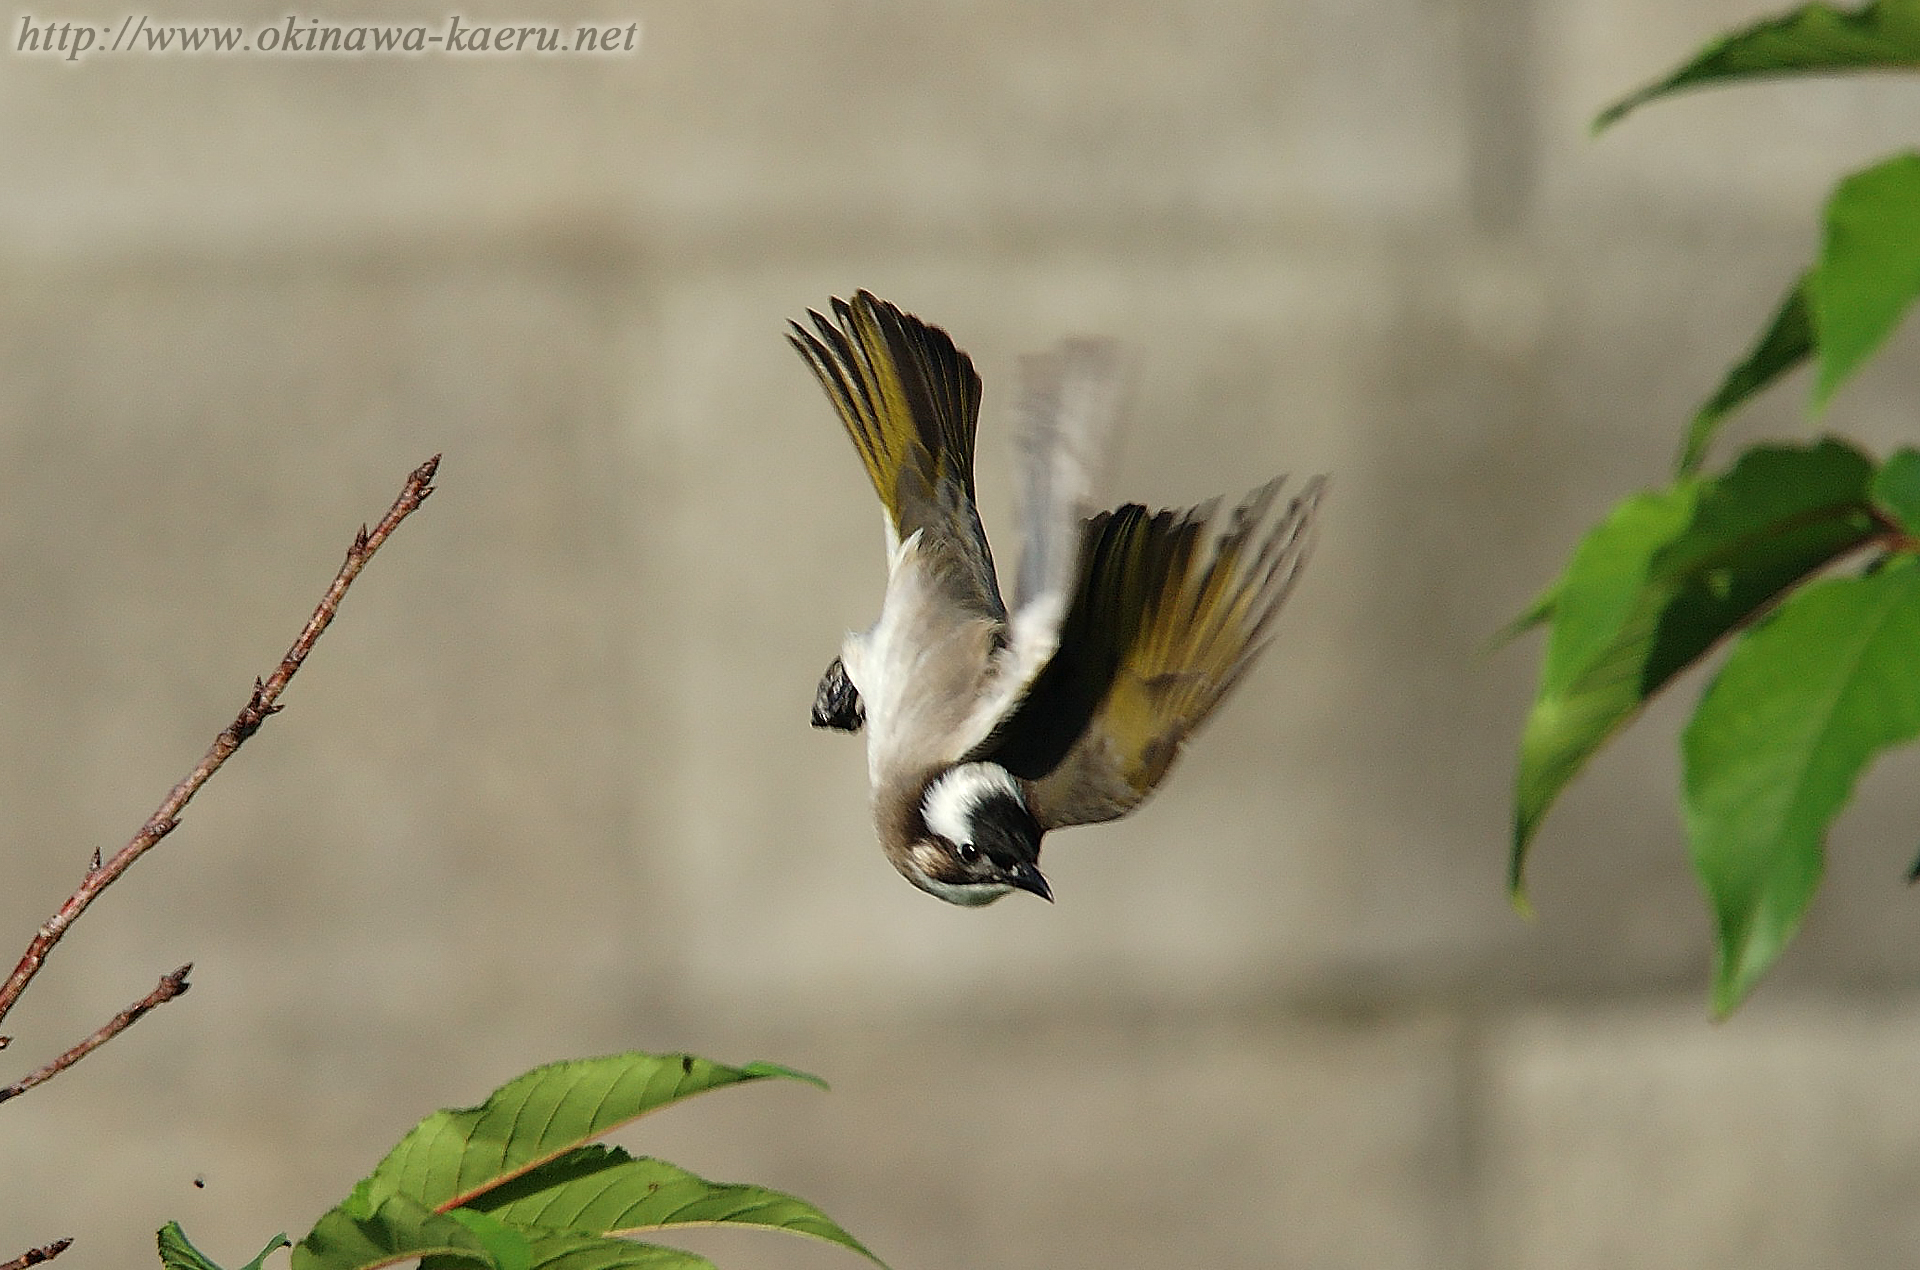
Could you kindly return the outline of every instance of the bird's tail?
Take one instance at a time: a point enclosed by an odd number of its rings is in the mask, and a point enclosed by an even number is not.
[[[813,330],[791,322],[788,339],[808,364],[838,412],[898,535],[910,532],[914,504],[939,506],[942,486],[958,487],[971,506],[974,495],[974,445],[980,398],[980,379],[966,354],[957,349],[945,331],[925,323],[863,290],[850,301],[831,300],[832,320],[810,309]]]

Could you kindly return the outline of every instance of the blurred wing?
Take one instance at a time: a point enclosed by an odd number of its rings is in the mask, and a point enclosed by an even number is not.
[[[1109,340],[1066,340],[1049,353],[1022,359],[1023,393],[1016,443],[1020,468],[1018,514],[1023,536],[1022,555],[1012,597],[1016,623],[1030,610],[1052,609],[1052,625],[1057,630],[1078,577],[1085,521],[1093,509],[1093,498],[1110,462],[1123,391],[1121,358],[1118,346]]]
[[[995,730],[1026,695],[1060,647],[1063,622],[1078,591],[1091,501],[1110,459],[1124,390],[1120,350],[1112,341],[1082,339],[1064,341],[1046,354],[1022,359],[1023,391],[1016,442],[1019,469],[1017,509],[1023,540],[1006,648],[995,658],[994,675],[975,712],[967,733],[977,740]]]
[[[832,320],[810,310],[813,330],[791,322],[788,339],[808,364],[840,416],[885,509],[888,521],[890,557],[914,532],[922,532],[926,548],[959,563],[955,598],[976,612],[1005,616],[988,544],[974,505],[974,444],[980,401],[980,379],[966,354],[957,349],[945,331],[925,323],[862,290],[851,301],[831,300]]]
[[[1013,772],[1030,782],[1030,808],[1046,828],[1116,819],[1136,807],[1163,780],[1186,740],[1202,725],[1265,648],[1272,620],[1292,588],[1310,549],[1324,480],[1315,477],[1269,522],[1283,477],[1254,490],[1233,512],[1209,552],[1214,506],[1151,514],[1136,504],[1103,514],[1088,523],[1089,547],[1078,598],[1063,630],[1061,650],[992,743]]]

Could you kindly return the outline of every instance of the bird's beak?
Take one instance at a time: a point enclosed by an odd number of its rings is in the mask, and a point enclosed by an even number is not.
[[[1022,862],[1015,865],[1010,872],[1009,879],[1014,887],[1032,893],[1049,902],[1053,902],[1053,897],[1046,879],[1034,865]]]

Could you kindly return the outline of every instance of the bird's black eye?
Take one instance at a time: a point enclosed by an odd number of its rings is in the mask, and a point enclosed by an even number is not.
[[[956,851],[958,857],[963,863],[970,864],[977,862],[981,854],[980,849],[972,843],[962,843],[957,846]]]

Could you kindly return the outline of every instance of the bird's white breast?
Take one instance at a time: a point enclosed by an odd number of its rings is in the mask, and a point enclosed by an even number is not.
[[[879,619],[867,631],[849,635],[842,646],[842,662],[866,709],[869,774],[877,795],[890,774],[918,772],[956,760],[975,740],[965,734],[987,679],[996,622],[960,604],[939,575],[940,561],[925,550],[918,530],[890,554],[889,582]]]

